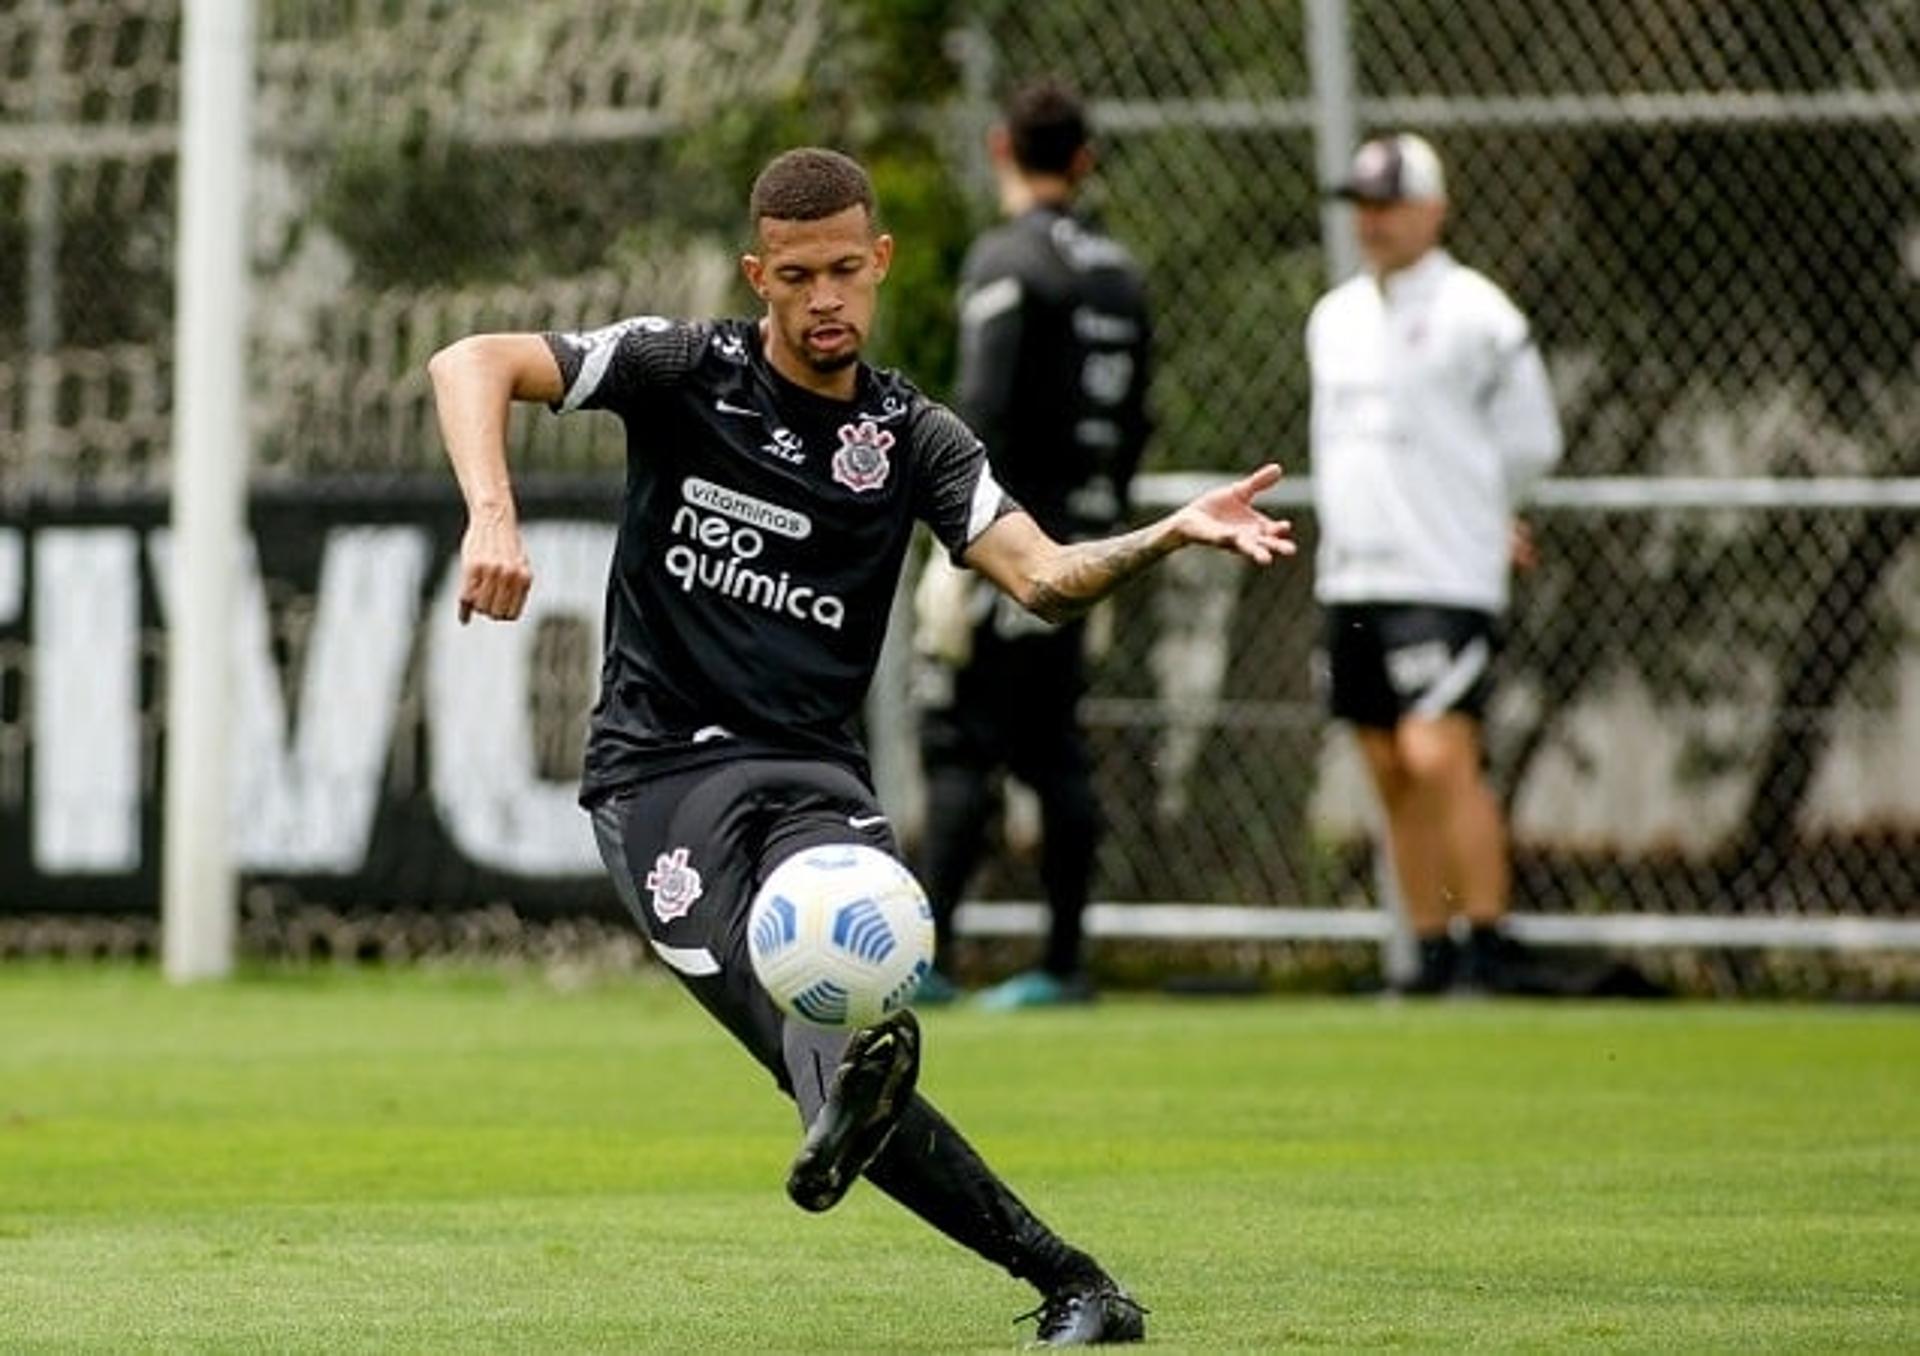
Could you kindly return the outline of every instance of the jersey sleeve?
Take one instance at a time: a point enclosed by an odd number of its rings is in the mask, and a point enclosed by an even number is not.
[[[653,316],[634,316],[588,332],[550,332],[543,335],[561,370],[564,397],[551,407],[559,414],[581,409],[604,409],[620,412],[643,397],[648,390],[668,386],[685,377],[698,363],[710,326]]]
[[[959,363],[956,390],[957,405],[967,422],[990,447],[1002,448],[1012,417],[1025,323],[1026,287],[1018,273],[1001,266],[970,259],[967,278],[959,298]]]
[[[1565,444],[1545,364],[1535,344],[1525,338],[1502,353],[1498,375],[1485,406],[1487,417],[1501,451],[1511,498],[1519,500],[1559,461]]]
[[[915,514],[932,529],[956,565],[969,546],[992,524],[1020,507],[992,476],[984,444],[960,418],[944,406],[928,403],[915,413],[911,426],[915,468]]]
[[[1479,404],[1490,434],[1501,455],[1510,498],[1517,502],[1558,462],[1563,450],[1563,437],[1547,372],[1525,316],[1503,293],[1493,289],[1486,308],[1486,370],[1479,392]]]

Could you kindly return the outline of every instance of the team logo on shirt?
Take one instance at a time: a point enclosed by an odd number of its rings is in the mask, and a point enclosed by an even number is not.
[[[857,493],[879,488],[885,484],[891,470],[887,452],[896,442],[894,433],[882,429],[871,419],[842,425],[837,431],[841,446],[831,459],[832,478]]]
[[[677,847],[657,856],[654,866],[645,879],[645,887],[652,893],[651,907],[662,922],[669,922],[686,914],[703,893],[702,879],[698,871],[689,864],[689,848]]]

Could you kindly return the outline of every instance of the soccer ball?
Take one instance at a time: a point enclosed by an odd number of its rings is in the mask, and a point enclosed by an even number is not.
[[[788,1014],[822,1027],[866,1027],[907,1005],[933,963],[934,937],[932,910],[918,881],[898,859],[860,843],[809,847],[781,862],[763,884],[752,904],[748,921],[748,949],[753,972],[778,1006]]]

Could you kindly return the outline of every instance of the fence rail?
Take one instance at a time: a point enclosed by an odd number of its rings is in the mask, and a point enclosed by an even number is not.
[[[1920,952],[1920,919],[1867,919],[1850,917],[1763,919],[1699,915],[1634,916],[1630,915],[1553,916],[1518,914],[1511,919],[1511,933],[1527,945],[1540,947],[1683,948],[1839,952]],[[1388,942],[1396,926],[1389,912],[1373,910],[1238,906],[1170,901],[1146,905],[1095,901],[1087,912],[1088,935],[1101,939],[1173,942]],[[968,903],[956,911],[956,933],[969,938],[1028,938],[1045,936],[1049,914],[1045,902],[1025,900]]]
[[[1593,477],[1547,478],[1534,487],[1529,502],[1538,506],[1600,512],[1644,512],[1689,509],[1787,510],[1791,509],[1920,510],[1920,477]],[[1147,473],[1136,480],[1134,500],[1143,509],[1172,509],[1205,492],[1231,482],[1233,476],[1221,473]],[[1261,495],[1257,503],[1277,508],[1309,508],[1313,504],[1311,477],[1291,476]]]

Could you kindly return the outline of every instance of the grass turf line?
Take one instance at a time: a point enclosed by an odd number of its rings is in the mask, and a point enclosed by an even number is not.
[[[678,991],[649,977],[561,992],[531,978],[451,972],[284,972],[176,990],[145,969],[0,968],[0,1349],[10,1351],[1004,1351],[1027,1290],[929,1231],[868,1187],[819,1219],[792,1209],[779,1187],[799,1126],[762,1073]],[[1920,1329],[1920,1022],[1911,1011],[1751,1005],[1562,1005],[1120,999],[1085,1009],[1006,1015],[932,1012],[923,1086],[1045,1218],[1097,1251],[1152,1307],[1156,1349],[1905,1350]]]

